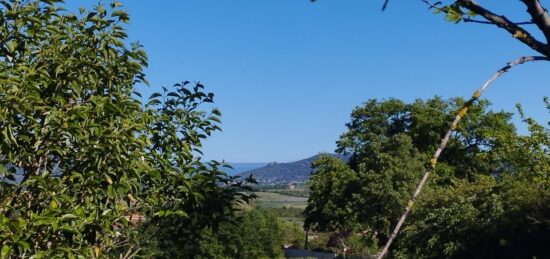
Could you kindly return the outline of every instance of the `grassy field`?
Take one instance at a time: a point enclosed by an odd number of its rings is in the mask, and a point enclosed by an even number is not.
[[[304,209],[307,204],[307,197],[301,197],[286,195],[278,193],[272,192],[258,192],[255,194],[259,197],[253,202],[255,206],[262,208],[295,208]]]
[[[307,197],[300,197],[303,196],[308,196],[303,194],[296,196],[283,194],[278,192],[279,190],[272,191],[266,192],[256,192],[257,197],[254,201],[252,205],[253,206],[269,210],[276,214],[281,221],[290,224],[295,225],[302,226],[304,218],[301,214],[305,208],[307,204]]]

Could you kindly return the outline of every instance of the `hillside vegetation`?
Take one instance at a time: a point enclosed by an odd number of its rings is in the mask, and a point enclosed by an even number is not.
[[[275,186],[279,185],[283,186],[289,184],[304,184],[313,170],[310,164],[317,159],[321,155],[316,155],[311,157],[294,162],[284,163],[278,163],[274,162],[270,163],[265,166],[255,169],[238,174],[240,176],[245,177],[252,176],[257,180],[260,185]],[[347,159],[343,156],[334,154],[328,154],[329,156],[333,156],[342,159]]]

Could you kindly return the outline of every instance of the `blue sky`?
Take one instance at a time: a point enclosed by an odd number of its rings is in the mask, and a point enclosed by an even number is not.
[[[432,14],[421,1],[391,1],[387,12],[380,12],[382,1],[351,0],[345,1],[321,0],[314,4],[306,0],[205,0],[151,1],[121,1],[131,16],[129,31],[130,39],[144,45],[149,57],[148,77],[151,87],[141,89],[145,97],[162,86],[168,86],[180,81],[200,81],[215,94],[215,106],[222,111],[223,131],[216,133],[204,145],[205,158],[232,162],[282,162],[298,160],[320,152],[332,152],[340,134],[346,130],[345,125],[353,108],[370,98],[396,97],[407,101],[439,95],[445,97],[468,96],[497,69],[507,62],[519,56],[536,54],[502,31],[489,25],[448,23],[439,15]],[[484,96],[492,101],[494,110],[515,111],[515,103],[522,103],[527,114],[543,122],[548,121],[548,113],[544,108],[541,96],[550,95],[549,64],[535,63],[515,69],[492,85]],[[492,4],[500,12],[510,14],[517,21],[527,19],[519,1],[510,1],[505,4]],[[83,1],[77,4],[90,6],[98,1]]]

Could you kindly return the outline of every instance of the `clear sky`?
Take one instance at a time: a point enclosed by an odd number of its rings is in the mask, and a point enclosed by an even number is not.
[[[305,158],[320,152],[332,152],[353,108],[371,98],[397,97],[406,101],[438,95],[445,97],[468,96],[496,70],[508,61],[520,56],[536,54],[503,31],[490,25],[470,24],[453,24],[444,21],[442,15],[433,15],[421,1],[391,1],[387,12],[379,12],[383,0],[321,0],[313,4],[306,0],[177,0],[167,1],[123,0],[124,7],[132,17],[128,28],[130,38],[144,45],[149,57],[147,73],[151,86],[142,90],[145,96],[158,89],[180,81],[200,81],[215,94],[215,105],[222,111],[223,131],[216,133],[205,143],[204,152],[206,158],[236,162],[285,162]],[[484,95],[492,101],[494,110],[515,111],[515,103],[522,103],[527,114],[545,123],[549,117],[541,97],[550,94],[550,64],[534,63],[518,68],[498,80]],[[527,20],[521,1],[509,1],[500,5],[493,2],[492,6],[518,20]],[[92,5],[98,1],[69,1],[70,4]]]

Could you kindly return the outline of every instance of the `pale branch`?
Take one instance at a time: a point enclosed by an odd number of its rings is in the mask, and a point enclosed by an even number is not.
[[[490,11],[479,5],[472,0],[456,0],[460,5],[476,14],[481,16],[488,21],[493,23],[497,26],[504,29],[509,32],[512,36],[516,38],[520,41],[534,50],[550,58],[550,47],[547,45],[541,42],[531,35],[528,31],[511,21],[505,16],[496,14]]]
[[[543,33],[546,39],[546,43],[550,45],[550,17],[547,12],[542,6],[538,0],[521,0],[527,7],[527,12],[531,15],[532,20]]]
[[[424,174],[411,198],[405,208],[404,212],[397,223],[394,229],[382,250],[378,255],[376,259],[382,259],[387,253],[393,241],[397,236],[402,226],[427,180],[432,170],[434,169],[441,154],[445,148],[452,134],[455,130],[459,122],[466,114],[468,110],[475,101],[479,99],[484,90],[494,81],[503,74],[509,71],[512,67],[532,61],[550,61],[550,58],[542,56],[525,56],[508,63],[508,64],[497,71],[480,87],[474,92],[472,96],[458,111],[451,125],[442,139],[438,148],[430,160],[429,167],[425,170]]]
[[[134,245],[132,245],[124,255],[120,254],[120,259],[129,259],[134,257],[141,249],[142,248],[138,248],[134,251],[132,251],[134,247]]]

